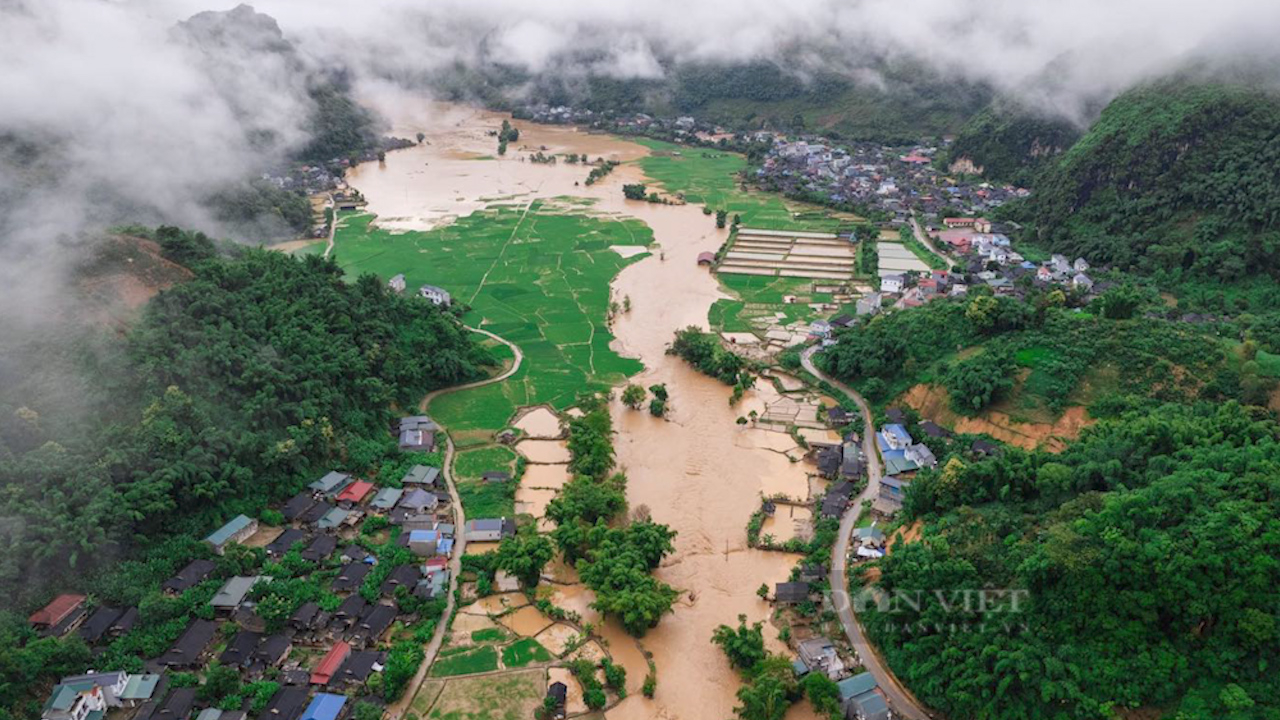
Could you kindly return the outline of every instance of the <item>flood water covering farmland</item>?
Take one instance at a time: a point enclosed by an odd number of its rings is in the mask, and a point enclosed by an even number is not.
[[[789,443],[768,430],[739,426],[736,417],[763,402],[750,391],[742,407],[729,407],[730,388],[693,370],[664,351],[676,330],[691,325],[706,327],[709,308],[723,294],[713,276],[696,262],[698,252],[715,251],[727,236],[697,205],[666,205],[624,200],[621,185],[645,180],[636,161],[649,151],[638,143],[568,128],[515,123],[522,135],[504,157],[495,157],[496,140],[485,133],[499,128],[503,115],[455,106],[405,102],[395,110],[395,133],[406,138],[423,131],[425,144],[389,154],[385,163],[367,163],[349,172],[349,182],[364,195],[383,228],[427,231],[496,202],[517,203],[568,196],[593,199],[590,211],[638,218],[652,229],[657,246],[649,256],[625,268],[613,282],[615,297],[631,299],[631,309],[614,320],[615,350],[643,362],[645,370],[633,381],[645,386],[665,382],[671,397],[669,417],[662,420],[613,402],[618,465],[629,476],[628,497],[632,510],[645,506],[655,520],[676,529],[675,551],[656,572],[660,578],[683,592],[673,612],[639,642],[658,666],[658,690],[652,701],[637,692],[648,670],[644,656],[614,622],[601,629],[615,658],[627,668],[630,696],[607,714],[611,718],[720,718],[732,715],[739,680],[710,638],[717,624],[734,624],[741,613],[751,622],[768,618],[771,607],[755,595],[759,584],[785,581],[797,556],[747,548],[745,526],[765,490],[807,497],[806,471],[783,451]],[[581,153],[625,163],[598,184],[582,185],[588,169],[571,163],[538,164],[519,159],[538,149],[548,154]],[[557,592],[584,609],[591,591],[578,585],[556,585]],[[772,627],[765,634],[775,650],[783,649]],[[803,717],[809,706],[800,704],[788,717]],[[573,583],[572,569],[565,569],[563,580]]]

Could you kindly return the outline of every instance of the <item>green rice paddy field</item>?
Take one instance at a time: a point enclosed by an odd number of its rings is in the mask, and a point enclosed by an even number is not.
[[[394,234],[371,225],[373,215],[347,215],[337,233],[335,251],[338,262],[351,275],[373,273],[385,279],[404,272],[410,291],[428,282],[450,291],[455,303],[471,307],[464,319],[470,325],[487,329],[519,345],[526,359],[518,372],[506,382],[439,396],[428,411],[453,433],[461,446],[487,441],[493,432],[504,428],[518,407],[543,403],[562,409],[571,405],[578,393],[613,385],[642,370],[640,362],[619,356],[608,347],[612,337],[606,326],[611,280],[622,268],[646,255],[625,259],[609,248],[614,245],[647,246],[653,241],[650,229],[639,221],[592,213],[587,205],[559,201],[490,207],[437,230]]]
[[[655,153],[638,160],[646,176],[661,184],[669,193],[683,193],[688,203],[705,205],[713,210],[726,209],[730,215],[741,214],[742,225],[761,228],[822,231],[834,231],[841,222],[819,208],[788,205],[780,195],[741,190],[736,175],[747,166],[745,157],[739,154],[709,149],[687,147],[645,138],[633,138],[636,142],[649,148]]]

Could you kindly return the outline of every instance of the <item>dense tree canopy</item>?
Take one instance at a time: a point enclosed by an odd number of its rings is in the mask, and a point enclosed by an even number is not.
[[[1043,173],[1031,196],[1016,214],[1035,225],[1041,239],[1060,252],[1144,271],[1181,268],[1200,275],[1229,281],[1253,273],[1275,274],[1280,268],[1276,249],[1280,247],[1280,100],[1270,92],[1234,86],[1167,82],[1131,91],[1112,102],[1086,134]]]
[[[929,521],[923,541],[898,545],[881,564],[880,586],[891,593],[937,592],[956,599],[966,590],[998,588],[1023,592],[1023,604],[1013,609],[1008,595],[988,613],[926,601],[919,610],[904,602],[867,613],[869,629],[896,671],[923,700],[950,716],[996,718],[1097,718],[1116,708],[1164,707],[1184,718],[1280,717],[1280,679],[1272,659],[1280,655],[1279,609],[1273,589],[1280,580],[1280,566],[1273,560],[1280,551],[1280,430],[1274,422],[1234,403],[1138,409],[1098,424],[1060,455],[1009,449],[999,458],[949,464],[945,471],[919,476],[908,495],[907,515]]]

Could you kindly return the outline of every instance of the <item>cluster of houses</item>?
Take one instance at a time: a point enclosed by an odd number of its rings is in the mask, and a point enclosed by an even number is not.
[[[1029,261],[1012,249],[1010,239],[987,219],[980,218],[944,218],[942,229],[931,229],[931,233],[954,254],[964,260],[963,269],[977,281],[990,285],[999,294],[1018,294],[1014,284],[1023,277],[1031,276],[1033,286],[1044,288],[1055,286],[1087,294],[1095,290],[1095,283],[1088,273],[1090,265],[1083,257],[1072,260],[1060,254],[1054,254],[1048,261],[1038,264]]]
[[[950,178],[933,167],[934,147],[893,148],[872,143],[858,143],[836,146],[812,137],[793,139],[778,137],[756,173],[757,180],[767,188],[789,193],[803,192],[824,195],[834,202],[852,204],[878,210],[898,223],[907,222],[913,210],[931,218],[947,214],[983,214],[1015,198],[1029,195],[1027,189],[988,183],[972,184]]]
[[[448,291],[440,287],[424,283],[417,291],[418,296],[426,299],[438,306],[446,308],[452,306],[452,298]],[[406,276],[402,272],[392,277],[388,282],[388,286],[393,292],[404,293],[407,286]]]
[[[341,600],[335,607],[307,601],[296,608],[283,626],[270,629],[258,613],[252,590],[272,578],[262,575],[228,577],[209,602],[210,609],[197,614],[168,649],[144,663],[145,673],[99,672],[64,678],[53,690],[42,714],[43,720],[97,720],[107,715],[135,720],[242,720],[247,712],[200,708],[195,688],[168,688],[169,672],[202,670],[211,661],[237,669],[245,682],[275,678],[282,686],[259,717],[263,720],[340,720],[349,710],[348,696],[359,695],[372,675],[381,671],[385,662],[384,637],[401,613],[396,601],[405,591],[425,600],[447,597],[456,532],[450,498],[438,468],[418,465],[408,470],[397,487],[383,487],[335,470],[320,477],[278,509],[284,526],[263,548],[267,556],[277,560],[296,550],[303,559],[329,568],[328,590]],[[44,635],[61,637],[77,632],[89,645],[101,646],[129,632],[137,621],[139,608],[91,607],[85,595],[60,595],[28,618],[31,625]],[[401,529],[396,538],[416,559],[390,570],[371,601],[364,585],[380,558],[355,542],[362,522],[377,516]],[[240,514],[203,539],[214,555],[224,555],[233,544],[246,544],[260,532],[260,521]],[[175,598],[213,576],[219,565],[212,559],[194,559],[161,585],[164,593]],[[508,519],[470,521],[461,531],[468,540],[490,541],[514,534],[514,524]],[[418,429],[431,420],[422,416],[403,419]]]
[[[812,673],[820,673],[835,681],[840,691],[840,699],[844,717],[848,720],[890,720],[893,716],[875,678],[868,672],[851,674],[834,643],[827,637],[818,636],[801,641],[797,647],[797,656],[791,665],[797,676],[802,678]]]

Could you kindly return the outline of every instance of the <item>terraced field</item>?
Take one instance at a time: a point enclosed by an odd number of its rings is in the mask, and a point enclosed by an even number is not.
[[[734,240],[717,269],[717,273],[846,281],[853,277],[855,262],[855,245],[833,233],[759,229],[742,227],[738,230]]]

